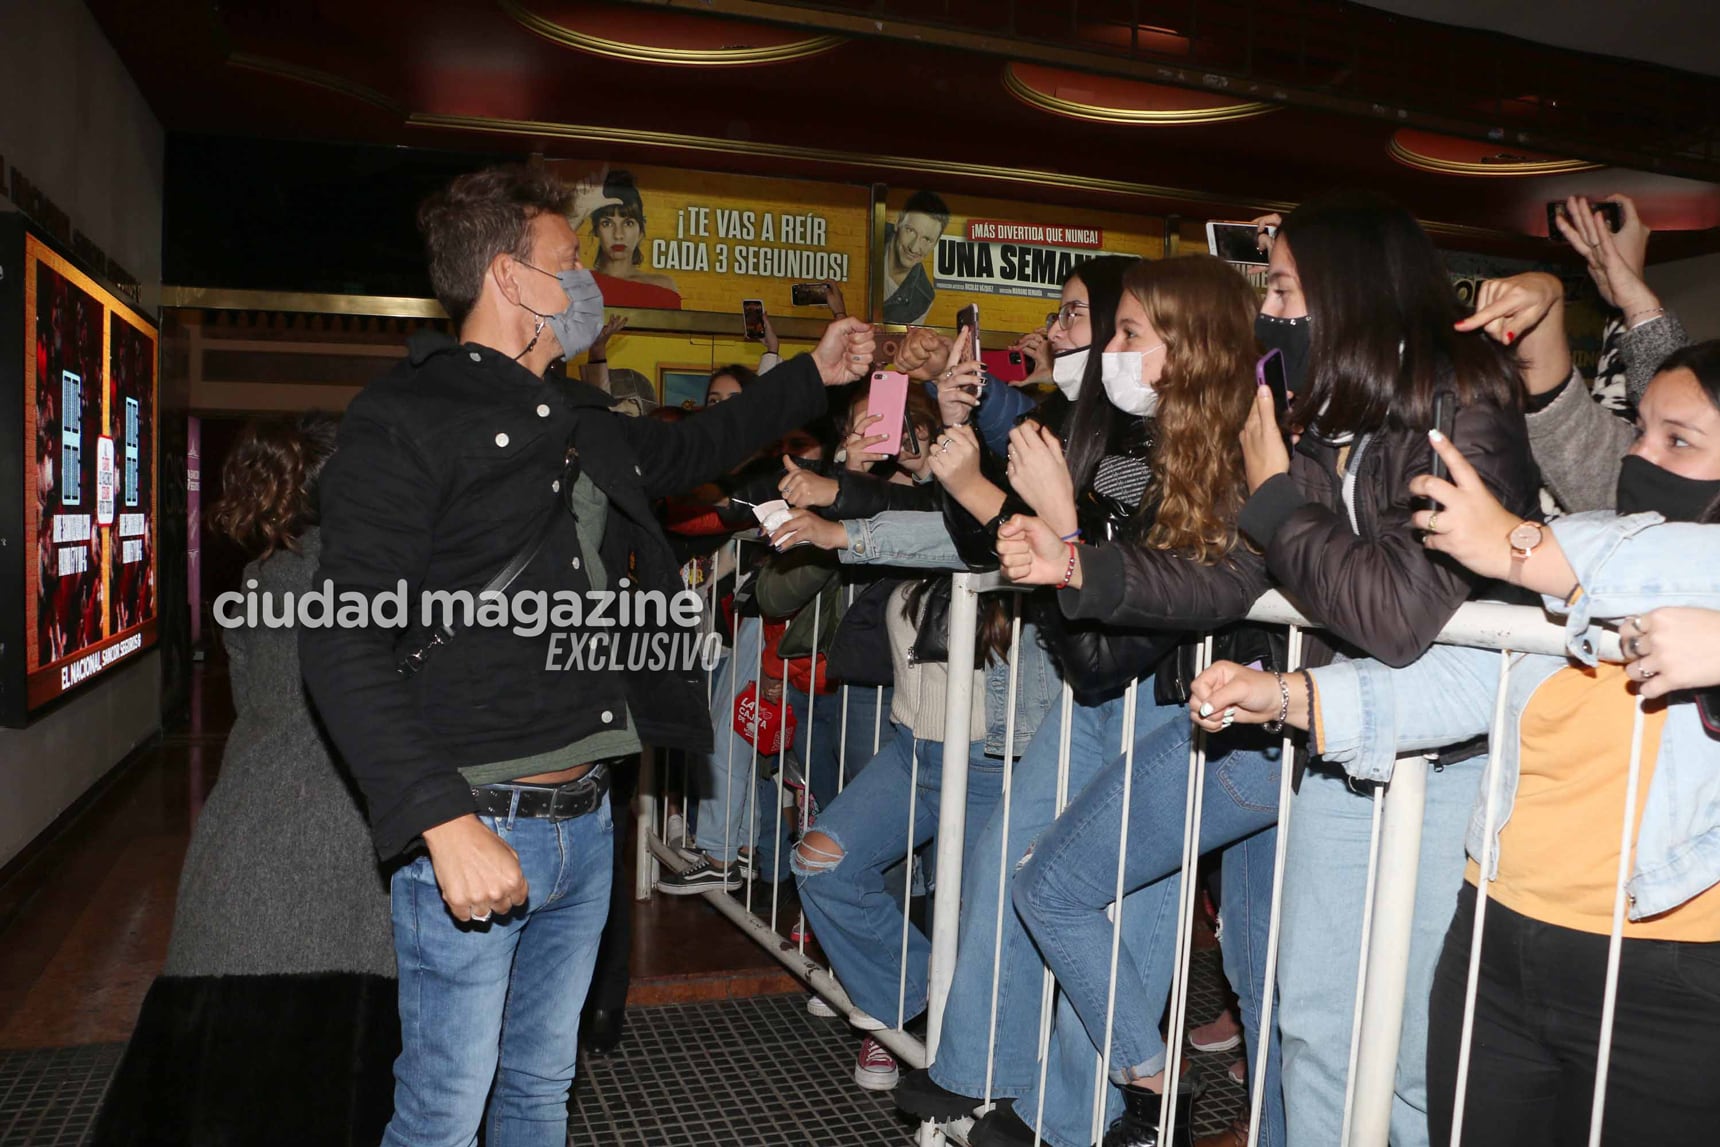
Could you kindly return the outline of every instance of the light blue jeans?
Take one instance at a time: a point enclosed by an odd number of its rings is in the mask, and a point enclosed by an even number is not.
[[[984,1096],[990,1059],[992,1096],[1018,1097],[1018,1110],[1030,1123],[1037,1103],[1039,1021],[1044,964],[1010,902],[1014,872],[1030,847],[1055,820],[1061,706],[1053,706],[1014,771],[1008,825],[1000,806],[973,849],[963,878],[963,901],[958,956],[931,1078],[950,1091],[977,1097]],[[1062,1008],[1052,1033],[1045,1124],[1088,1129],[1097,1051],[1072,1011]],[[1071,716],[1069,794],[1071,799],[1122,751],[1124,699],[1120,696],[1094,705],[1076,705]],[[1188,722],[1186,708],[1154,706],[1150,680],[1140,686],[1135,735],[1137,742],[1170,721]],[[1135,948],[1145,947],[1150,914],[1124,907],[1124,938]],[[992,988],[994,967],[998,973],[995,1039],[992,1035]],[[1000,899],[1000,874],[1003,911],[1001,945],[996,944]]]
[[[1014,904],[1096,1047],[1104,1040],[1108,1017],[1112,1026],[1110,1063],[1115,1084],[1163,1073],[1167,1051],[1159,1026],[1174,972],[1191,726],[1186,722],[1164,724],[1135,746],[1128,818],[1128,847],[1122,876],[1125,912],[1144,916],[1145,941],[1128,940],[1119,952],[1113,1009],[1110,961],[1113,926],[1105,913],[1116,898],[1125,758],[1119,757],[1095,778],[1040,840],[1014,879]],[[1252,975],[1233,980],[1251,1044],[1256,1043],[1268,934],[1279,786],[1279,747],[1256,729],[1210,737],[1199,847],[1203,854],[1225,848],[1226,874],[1238,900],[1226,900],[1227,947],[1239,949],[1230,964],[1240,972],[1259,959]],[[1268,1078],[1261,1141],[1273,1147],[1283,1143],[1275,1041],[1268,1041]]]
[[[1287,849],[1278,972],[1283,1085],[1289,1147],[1330,1147],[1340,1141],[1371,840],[1372,796],[1352,789],[1344,772],[1317,762],[1306,770],[1293,804]],[[1426,1075],[1427,1011],[1436,966],[1456,905],[1465,870],[1464,835],[1487,759],[1480,757],[1429,772],[1404,1015],[1391,1129],[1392,1147],[1427,1147],[1429,1140]]]
[[[791,826],[785,816],[779,829],[775,809],[780,796],[774,774],[779,761],[772,755],[755,756],[754,747],[733,729],[734,696],[757,678],[761,627],[757,617],[742,617],[735,646],[713,670],[711,712],[714,752],[688,755],[698,796],[694,810],[694,837],[701,852],[725,864],[733,862],[740,848],[756,846],[755,869],[763,880],[775,882],[785,878]],[[816,798],[822,806],[874,756],[874,732],[878,732],[880,749],[892,733],[888,714],[893,691],[886,686],[880,703],[876,687],[849,688],[846,759],[839,757],[842,725],[843,691],[818,695],[810,705],[807,695],[790,685],[783,691],[798,722],[792,752],[809,780]],[[881,707],[884,717],[880,725],[874,720]]]
[[[891,725],[892,734],[882,750],[824,811],[814,827],[841,850],[839,860],[809,858],[807,842],[791,858],[805,914],[837,977],[857,1007],[876,1018],[895,1024],[919,1016],[927,1002],[930,941],[918,927],[909,924],[904,994],[901,951],[904,905],[891,893],[885,872],[936,837],[942,802],[943,743],[916,739],[907,727]],[[1003,761],[985,756],[983,741],[969,745],[965,851],[971,855],[975,839],[997,805],[1002,789]]]
[[[443,901],[429,857],[422,855],[395,871],[391,886],[393,929],[398,961],[402,1051],[395,1064],[395,1111],[384,1137],[384,1147],[473,1147],[487,1108],[486,1143],[491,1147],[566,1147],[568,1095],[575,1071],[580,1016],[608,912],[613,864],[612,819],[608,800],[587,816],[554,823],[539,818],[479,818],[517,853],[529,888],[527,904],[485,923],[456,923]]]

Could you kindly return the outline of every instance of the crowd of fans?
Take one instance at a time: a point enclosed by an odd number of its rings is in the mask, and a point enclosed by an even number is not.
[[[726,472],[692,489],[645,477],[684,584],[703,592],[725,652],[705,681],[709,732],[679,746],[687,780],[669,837],[685,859],[658,887],[678,896],[793,880],[808,930],[860,1015],[855,1078],[919,1120],[973,1120],[969,1143],[1088,1147],[1101,1085],[1105,1147],[1155,1147],[1166,1104],[1186,1145],[1204,1087],[1194,1074],[1171,1080],[1163,1017],[1172,986],[1190,741],[1204,729],[1207,765],[1199,850],[1217,859],[1224,968],[1236,995],[1247,1063],[1265,1063],[1259,1143],[1322,1147],[1341,1141],[1376,792],[1408,751],[1437,756],[1429,777],[1391,1141],[1403,1147],[1450,1141],[1477,888],[1489,888],[1463,1140],[1468,1145],[1586,1143],[1633,740],[1642,739],[1604,1142],[1701,1142],[1720,1117],[1720,816],[1720,734],[1708,691],[1720,681],[1720,343],[1693,344],[1643,280],[1647,233],[1627,198],[1617,234],[1575,198],[1561,226],[1616,314],[1595,383],[1573,367],[1560,279],[1536,272],[1485,283],[1472,312],[1459,304],[1435,246],[1407,211],[1371,193],[1333,193],[1258,223],[1270,262],[1264,299],[1232,266],[1204,254],[1156,261],[1100,256],[1075,268],[1045,326],[1017,340],[1029,378],[1010,386],[989,375],[972,340],[914,326],[884,362],[831,283],[832,330],[812,355],[718,368],[699,411],[657,408],[607,369],[619,322],[587,333],[578,382],[664,429],[629,433],[641,444],[713,440],[778,401],[795,370],[831,387],[828,411],[737,453]],[[924,1028],[930,943],[912,903],[939,890],[933,857],[942,803],[951,570],[1000,571],[1017,592],[982,595],[972,665],[960,944],[934,1062],[906,1073],[870,1031]],[[1519,656],[1502,699],[1497,653],[1434,644],[1461,605],[1478,599],[1540,605],[1567,629],[1569,657]],[[1283,770],[1294,773],[1277,984],[1264,982]],[[424,831],[444,902],[467,929],[525,910],[501,893],[456,897],[433,829]],[[1314,623],[1294,665],[1281,633],[1246,620],[1258,597],[1276,587]],[[900,370],[913,380],[899,425],[872,411],[872,369]],[[336,678],[306,643],[306,673],[321,709]],[[1243,1043],[1222,1017],[1190,1034],[1197,1048]],[[1290,394],[1282,407],[1265,381],[1262,354],[1281,356]],[[1048,968],[1059,989],[1045,1049],[1040,1048],[1042,984]],[[1626,661],[1599,661],[1600,627],[1617,629]],[[1618,410],[1595,400],[1620,367],[1627,381]],[[377,835],[379,783],[355,766]],[[335,719],[330,731],[349,759],[367,747]],[[1247,1119],[1200,1143],[1245,1145]],[[1198,673],[1197,646],[1210,633],[1217,661]],[[397,1065],[397,1104],[417,1086]],[[404,941],[397,874],[393,934]]]

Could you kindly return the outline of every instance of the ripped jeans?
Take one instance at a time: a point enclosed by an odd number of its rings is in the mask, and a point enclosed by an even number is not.
[[[895,724],[881,751],[821,814],[810,837],[794,851],[792,862],[805,914],[836,976],[858,1008],[893,1025],[919,1016],[927,1004],[930,940],[916,927],[909,925],[905,985],[902,978],[903,905],[889,890],[884,873],[909,853],[936,838],[941,802],[943,744],[916,738],[909,729]],[[1002,760],[985,756],[983,740],[970,744],[965,839],[969,854],[1001,797],[1004,769]],[[840,856],[818,850],[819,833],[835,844]]]

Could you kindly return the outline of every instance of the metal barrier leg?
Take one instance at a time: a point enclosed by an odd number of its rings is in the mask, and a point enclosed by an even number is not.
[[[967,772],[974,667],[974,645],[977,626],[977,596],[969,573],[953,575],[949,616],[946,710],[940,811],[936,854],[938,889],[933,905],[929,978],[927,1058],[935,1058],[942,1027],[943,1013],[953,977],[960,917],[961,885],[968,779]]]
[[[1394,1097],[1414,914],[1429,763],[1419,756],[1399,759],[1385,793],[1378,871],[1373,900],[1372,927],[1364,990],[1356,1005],[1361,1009],[1360,1033],[1354,1071],[1354,1107],[1347,1147],[1387,1147]]]
[[[634,809],[636,821],[634,899],[639,900],[650,900],[659,876],[658,863],[650,847],[651,837],[658,835],[659,827],[656,821],[657,808],[655,800],[657,753],[647,744],[641,751],[637,789],[634,798]]]

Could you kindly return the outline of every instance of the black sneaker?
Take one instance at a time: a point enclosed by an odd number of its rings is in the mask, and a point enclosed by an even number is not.
[[[943,1121],[971,1116],[982,1102],[979,1098],[962,1095],[944,1088],[932,1079],[928,1069],[916,1069],[903,1074],[893,1093],[894,1101],[898,1109],[918,1121]]]
[[[668,895],[684,896],[697,895],[710,890],[732,891],[743,887],[742,878],[736,866],[732,865],[728,870],[718,870],[707,857],[700,857],[679,873],[666,873],[659,878],[656,886],[658,891]]]
[[[1006,1100],[977,1120],[968,1135],[969,1147],[1032,1147],[1035,1141],[1034,1130],[1015,1114],[1012,1102]]]

